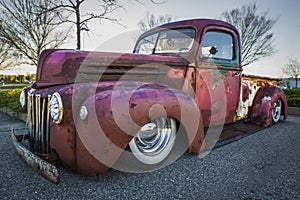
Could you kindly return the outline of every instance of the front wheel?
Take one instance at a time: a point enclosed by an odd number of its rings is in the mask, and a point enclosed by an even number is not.
[[[173,118],[166,117],[162,117],[153,120],[142,127],[137,134],[131,141],[129,144],[130,149],[136,159],[145,164],[157,164],[167,158],[171,151],[176,139],[176,135],[177,131],[176,122]]]
[[[281,115],[282,105],[282,101],[281,99],[277,99],[273,106],[272,111],[272,119],[273,123],[275,123],[279,122]]]

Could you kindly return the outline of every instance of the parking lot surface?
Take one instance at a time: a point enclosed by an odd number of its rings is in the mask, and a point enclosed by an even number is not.
[[[111,170],[95,177],[85,177],[64,169],[60,169],[61,181],[60,185],[54,185],[40,176],[25,164],[15,153],[9,136],[11,127],[23,127],[24,123],[10,118],[0,112],[0,156],[1,160],[0,169],[0,199],[7,199],[300,199],[300,116],[291,116],[285,121],[274,126],[255,133],[242,139],[221,147],[214,150],[204,158],[200,158],[196,155],[184,154],[179,160],[167,167],[150,173],[127,173]]]

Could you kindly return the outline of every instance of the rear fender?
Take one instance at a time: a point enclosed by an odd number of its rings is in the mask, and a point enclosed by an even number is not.
[[[186,131],[189,143],[189,151],[193,153],[199,153],[204,137],[202,121],[199,109],[194,99],[181,91],[160,86],[154,85],[144,85],[136,88],[119,88],[98,93],[94,96],[87,99],[83,104],[88,110],[88,117],[84,120],[78,118],[76,123],[78,132],[77,141],[77,169],[82,173],[89,175],[93,175],[105,171],[112,166],[118,159],[120,155],[128,145],[131,140],[142,126],[153,119],[160,117],[166,116],[174,118],[182,125],[178,127],[178,132]]]
[[[250,117],[252,123],[260,125],[267,127],[272,125],[272,109],[274,104],[279,97],[281,99],[283,103],[283,107],[281,113],[284,117],[284,121],[287,118],[288,114],[288,106],[285,94],[284,93],[281,89],[275,86],[264,86],[266,87],[261,87],[257,92],[252,105],[252,109]]]

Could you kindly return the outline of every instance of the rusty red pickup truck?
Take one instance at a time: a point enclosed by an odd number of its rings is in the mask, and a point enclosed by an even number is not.
[[[58,164],[68,169],[90,176],[104,172],[110,168],[131,172],[149,171],[163,167],[173,162],[185,152],[198,154],[208,149],[206,137],[210,134],[208,129],[234,123],[243,120],[263,127],[267,127],[287,118],[287,102],[283,91],[270,81],[253,81],[242,74],[240,38],[235,27],[225,22],[209,19],[195,19],[169,23],[155,28],[146,32],[139,37],[132,53],[125,54],[57,49],[43,51],[38,61],[36,82],[22,92],[19,101],[28,114],[27,131],[20,135],[13,130],[11,136],[16,151],[29,165],[46,178],[55,183],[59,182]]]

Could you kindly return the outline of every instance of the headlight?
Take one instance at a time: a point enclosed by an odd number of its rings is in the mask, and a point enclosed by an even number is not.
[[[50,114],[52,119],[54,123],[58,124],[62,121],[63,113],[63,107],[61,98],[59,94],[60,93],[55,92],[52,96],[50,102]]]
[[[20,95],[19,100],[20,103],[22,108],[24,108],[26,103],[26,98],[25,91],[23,90]]]

